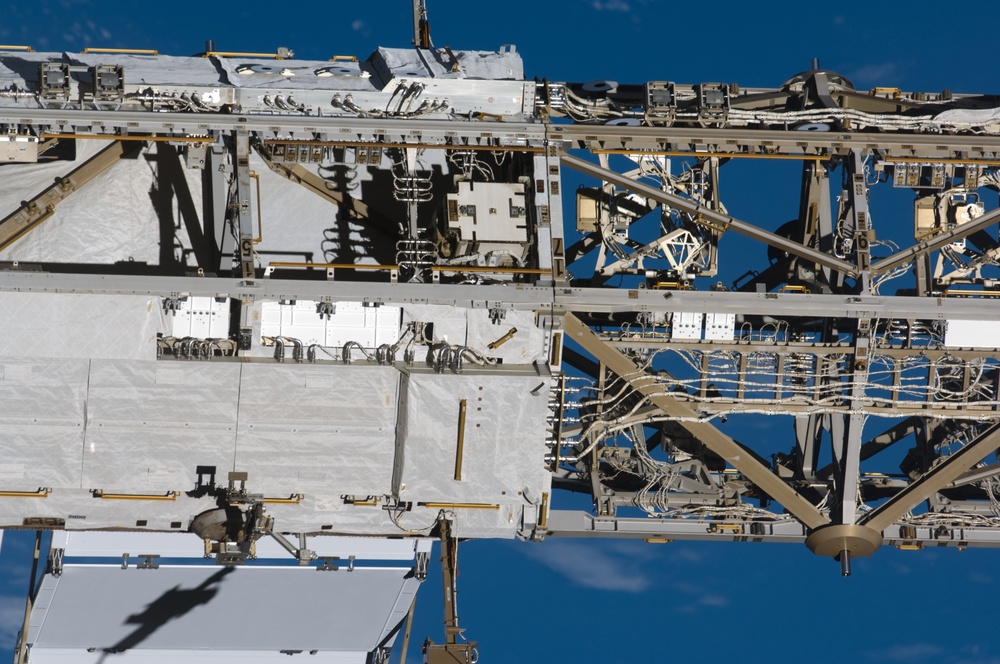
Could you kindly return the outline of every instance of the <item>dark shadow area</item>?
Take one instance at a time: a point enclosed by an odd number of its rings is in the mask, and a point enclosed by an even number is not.
[[[106,648],[99,662],[104,662],[108,656],[128,650],[137,646],[170,621],[180,618],[199,606],[209,603],[218,593],[217,585],[223,581],[225,577],[236,570],[232,567],[225,567],[216,572],[195,588],[187,589],[176,586],[166,592],[147,606],[142,613],[130,615],[125,623],[139,625],[134,631],[115,644]]]
[[[147,154],[146,159],[155,165],[156,178],[149,194],[160,224],[160,250],[159,265],[166,267],[180,267],[185,265],[187,254],[193,253],[198,267],[208,270],[213,265],[214,241],[207,238],[202,227],[197,207],[190,191],[181,160],[176,147],[159,142],[155,155]],[[191,249],[183,248],[177,235],[182,222],[191,244]],[[174,200],[176,200],[179,219],[174,218]],[[182,255],[179,261],[177,256],[178,249]]]

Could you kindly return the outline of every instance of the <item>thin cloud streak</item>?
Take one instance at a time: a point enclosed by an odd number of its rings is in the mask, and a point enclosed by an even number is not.
[[[651,586],[652,580],[641,566],[640,561],[630,557],[610,554],[602,547],[596,543],[584,543],[550,540],[541,545],[524,547],[525,554],[579,586],[601,590],[631,593],[641,593]],[[620,555],[622,548],[616,547]]]

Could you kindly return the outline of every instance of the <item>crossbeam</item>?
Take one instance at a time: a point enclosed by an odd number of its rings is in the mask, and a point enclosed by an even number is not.
[[[681,210],[695,216],[695,222],[707,227],[721,231],[731,228],[735,232],[852,277],[858,276],[858,269],[854,265],[771,232],[759,228],[749,223],[704,207],[693,201],[663,191],[655,187],[642,183],[583,159],[567,154],[562,154],[560,158],[563,164],[573,169],[653,200],[661,204]]]
[[[572,314],[566,314],[564,328],[567,337],[579,344],[616,374],[626,380],[633,388],[666,414],[680,419],[679,424],[758,486],[763,491],[809,528],[814,529],[830,523],[829,519],[814,506],[735,441],[710,424],[690,420],[697,419],[697,412],[666,393],[650,375],[635,376],[640,371],[630,359],[606,343],[595,333]]]

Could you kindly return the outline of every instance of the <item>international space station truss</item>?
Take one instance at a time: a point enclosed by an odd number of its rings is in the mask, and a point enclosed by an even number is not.
[[[314,581],[260,561],[285,559],[329,572],[329,594],[363,593],[360,574],[387,596],[376,629],[351,631],[349,648],[298,630],[283,645],[262,639],[248,647],[271,653],[317,652],[320,661],[384,661],[427,564],[430,537],[445,537],[445,567],[459,538],[608,537],[796,542],[843,565],[886,544],[904,548],[1000,546],[999,295],[1000,97],[856,88],[818,64],[773,89],[726,83],[527,81],[514,47],[486,52],[434,48],[420,31],[415,49],[379,49],[366,60],[297,61],[287,49],[266,55],[207,52],[193,58],[92,50],[82,53],[0,52],[0,404],[0,527],[58,531],[21,654],[33,663],[74,652],[80,662],[149,655],[217,592],[243,602],[251,570],[276,588]],[[187,608],[163,624],[137,609],[114,630],[91,622],[73,630],[72,602],[96,587],[137,588],[139,608],[181,591]],[[796,216],[778,219],[762,175],[772,169],[801,193]],[[169,566],[141,576],[129,559],[153,569],[157,558],[211,558],[223,567]],[[727,195],[727,172],[750,165],[754,186]],[[593,496],[593,512],[559,509],[565,491]],[[444,648],[427,655],[465,656],[452,621]],[[409,560],[384,570],[361,561]],[[214,645],[236,661],[240,647]]]

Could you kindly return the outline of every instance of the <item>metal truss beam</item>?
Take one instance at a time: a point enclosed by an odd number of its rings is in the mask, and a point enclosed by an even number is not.
[[[646,311],[735,313],[791,317],[829,317],[833,311],[839,318],[892,318],[926,320],[1000,320],[1000,307],[984,306],[984,300],[967,298],[928,298],[885,296],[856,296],[788,293],[745,293],[702,291],[670,291],[581,288],[558,288],[524,285],[463,285],[395,284],[389,292],[385,283],[260,279],[250,281],[234,278],[79,274],[6,270],[0,269],[0,292],[42,292],[163,295],[178,292],[192,295],[300,299],[360,299],[376,302],[427,302],[448,304],[458,302],[504,302],[520,307],[555,305],[558,309],[591,312],[635,312]],[[879,353],[893,355],[894,349],[880,349]],[[775,345],[774,350],[784,350],[784,346]]]
[[[695,222],[723,233],[730,228],[735,232],[823,266],[828,267],[849,276],[856,276],[858,272],[856,266],[817,250],[805,246],[771,232],[761,229],[749,223],[706,208],[695,202],[675,195],[664,192],[657,188],[627,177],[588,161],[564,153],[561,158],[563,164],[580,172],[613,184],[667,206],[679,209],[695,216]]]
[[[685,419],[679,424],[714,452],[718,454],[809,528],[814,529],[830,523],[828,518],[734,440],[710,424],[691,420],[698,418],[697,412],[664,392],[655,380],[637,368],[633,362],[616,349],[611,347],[574,315],[568,314],[565,319],[564,328],[567,337],[579,344],[616,374],[626,380],[634,389],[667,415]]]
[[[975,441],[966,445],[927,472],[893,497],[865,516],[859,523],[881,532],[900,519],[923,501],[958,479],[976,463],[992,452],[1000,448],[1000,423],[993,425]]]
[[[0,124],[29,124],[56,132],[72,132],[75,138],[121,138],[110,135],[119,130],[131,134],[155,132],[159,140],[195,140],[204,136],[204,142],[213,142],[212,132],[241,130],[260,133],[275,141],[289,139],[314,141],[325,132],[335,132],[335,141],[351,141],[356,135],[380,142],[406,138],[407,142],[446,141],[459,144],[440,146],[462,148],[461,141],[496,143],[500,139],[508,142],[512,148],[527,147],[530,140],[540,142],[532,149],[538,152],[545,137],[546,126],[540,123],[450,122],[393,118],[385,119],[363,119],[347,116],[255,115],[200,113],[81,110],[25,109],[5,109],[0,109]],[[134,136],[138,140],[146,137]]]
[[[676,540],[690,541],[794,543],[803,544],[808,533],[802,524],[792,520],[741,522],[725,522],[688,519],[617,517],[603,517],[576,510],[550,510],[545,534],[549,537],[643,539],[650,543],[663,544]],[[884,532],[884,544],[910,550],[926,547],[977,548],[1000,548],[1000,530],[962,526],[948,526],[944,528],[918,525],[908,526],[889,525]]]
[[[852,345],[848,343],[818,344],[794,341],[775,343],[756,341],[748,343],[710,341],[706,342],[677,341],[667,338],[647,337],[634,339],[623,336],[618,338],[608,338],[606,342],[617,348],[646,348],[658,350],[682,350],[687,351],[740,353],[805,354],[815,355],[820,357],[839,356],[853,349]],[[964,359],[994,358],[1000,360],[1000,347],[980,350],[966,350],[950,348],[896,347],[876,347],[869,354],[873,356],[902,359],[918,354],[926,360],[933,361],[946,357]]]
[[[1000,307],[985,305],[984,299],[962,298],[932,298],[827,294],[719,292],[715,291],[671,291],[636,289],[632,290],[604,288],[561,288],[556,291],[556,302],[568,310],[599,312],[635,312],[646,311],[754,314],[788,317],[828,318],[832,316],[845,319],[862,318],[940,320],[962,319],[981,320],[1000,320]]]
[[[120,141],[114,141],[85,162],[29,200],[23,203],[21,207],[0,221],[0,249],[4,248],[54,214],[55,205],[62,201],[124,158],[138,152],[145,144],[141,142],[127,143]]]
[[[874,274],[881,274],[900,266],[915,258],[939,249],[963,238],[967,237],[1000,221],[1000,207],[976,219],[957,226],[951,230],[936,236],[872,264],[871,269]]]
[[[501,285],[463,285],[395,284],[363,282],[264,279],[246,280],[235,278],[152,276],[140,275],[103,275],[5,271],[0,270],[0,292],[15,292],[169,296],[176,294],[213,297],[217,296],[243,300],[286,300],[297,299],[327,301],[347,300],[380,303],[424,303],[487,309],[492,304],[501,302],[515,309],[534,310],[552,307],[552,288],[525,286],[511,288]]]
[[[351,140],[352,134],[381,142],[405,136],[409,142],[434,141],[508,142],[511,147],[521,146],[539,150],[542,140],[599,151],[651,152],[683,151],[694,157],[718,153],[722,156],[769,158],[785,156],[809,159],[825,158],[825,153],[840,153],[845,150],[878,148],[884,155],[916,162],[930,158],[955,159],[957,163],[1000,162],[1000,136],[951,135],[947,136],[888,132],[877,135],[859,132],[807,132],[737,128],[623,127],[600,125],[554,125],[535,122],[447,122],[398,118],[370,119],[342,116],[254,115],[166,112],[41,109],[0,109],[0,124],[31,124],[55,132],[81,132],[77,138],[96,137],[122,131],[132,134],[155,132],[162,140],[204,137],[212,142],[212,132],[243,129],[282,139],[294,136],[296,140],[313,140],[327,131],[337,131],[336,141]]]
[[[789,155],[814,159],[822,152],[840,153],[852,149],[870,150],[877,147],[884,155],[921,161],[924,156],[967,160],[969,164],[981,160],[1000,161],[1000,136],[942,135],[885,132],[876,135],[860,132],[811,132],[738,128],[645,127],[596,125],[555,125],[549,128],[550,138],[571,141],[573,147],[587,148],[596,151],[626,150],[630,152],[649,150],[655,155],[657,151],[689,151],[694,158],[698,152],[729,154],[737,156],[749,154],[762,158]]]

